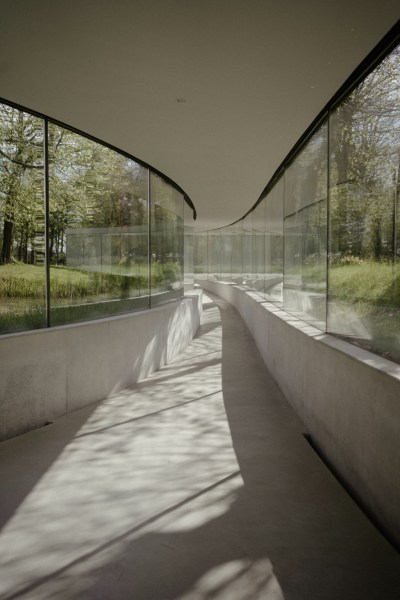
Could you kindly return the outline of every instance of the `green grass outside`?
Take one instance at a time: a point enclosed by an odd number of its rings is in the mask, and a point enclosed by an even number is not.
[[[51,319],[53,325],[74,322],[129,312],[148,305],[148,274],[136,275],[105,273],[68,268],[64,266],[50,266]],[[45,266],[31,265],[17,262],[0,266],[0,333],[13,332],[46,327],[45,294]],[[152,292],[160,292],[169,290],[169,285],[179,277],[180,265],[173,263],[154,263],[152,267]],[[145,270],[141,264],[141,272]]]
[[[116,275],[109,273],[100,273],[70,269],[62,266],[50,266],[50,290],[52,298],[75,300],[111,293],[117,289],[148,288],[147,277],[143,276],[134,276]],[[14,263],[0,266],[0,298],[2,302],[8,299],[20,299],[43,300],[45,296],[45,270],[43,266],[28,265],[21,263]]]
[[[113,295],[117,292],[126,291],[139,290],[148,291],[148,274],[138,275],[106,273],[73,269],[62,266],[50,266],[50,287],[51,297],[55,299],[82,300],[80,299],[102,296]],[[0,299],[3,304],[8,299],[16,300],[20,299],[43,300],[45,296],[45,270],[43,266],[29,265],[21,263],[14,263],[0,266]],[[180,266],[174,263],[153,264],[151,271],[152,284],[159,287],[179,279]]]
[[[58,266],[50,266],[52,309],[55,323],[81,320],[129,311],[135,307],[130,304],[140,301],[139,295],[148,297],[148,280],[146,275],[120,275],[79,270]],[[329,271],[329,301],[351,306],[359,316],[371,318],[376,335],[393,336],[400,330],[400,267],[395,269],[391,263],[355,260],[333,265]],[[0,266],[0,331],[13,331],[45,327],[45,270],[43,266],[28,265],[21,263]],[[179,264],[152,264],[152,290],[156,292],[168,289],[168,283],[178,276]],[[307,283],[307,290],[318,292],[322,274],[321,265],[303,265],[301,272],[302,279]],[[113,298],[120,301],[121,305],[112,302]]]
[[[328,277],[328,300],[329,304],[328,313],[333,314],[337,308],[348,319],[360,320],[368,332],[367,339],[356,339],[352,334],[348,339],[366,349],[381,355],[396,362],[400,362],[400,265],[394,265],[390,262],[367,260],[349,256],[330,266]],[[308,293],[325,293],[319,288],[324,287],[326,270],[322,269],[320,264],[296,266],[285,270],[285,276],[288,280],[292,278],[293,288]],[[318,308],[314,304],[314,317]]]
[[[351,339],[355,343],[365,349],[400,363],[400,346],[399,342],[400,328],[400,268],[388,262],[364,261],[352,261],[332,267],[329,274],[329,301],[347,306],[366,326],[371,337],[367,339]]]
[[[350,304],[357,304],[361,302],[371,306],[378,306],[400,308],[400,266],[394,267],[392,263],[384,262],[364,261],[358,263],[333,266],[329,272],[329,294],[332,299]]]
[[[350,304],[366,303],[372,306],[382,306],[400,308],[400,268],[395,269],[391,263],[368,261],[332,266],[329,271],[329,291],[331,299]],[[67,268],[62,266],[50,266],[51,297],[60,299],[79,300],[123,290],[141,289],[146,290],[148,286],[147,275],[123,275],[108,273],[100,273]],[[14,263],[0,266],[0,299],[3,304],[9,300],[45,300],[45,267]],[[175,264],[161,265],[152,265],[152,283],[157,286],[174,279],[177,274],[177,268]],[[316,283],[321,280],[321,266],[303,267],[301,272],[306,281]]]
[[[332,265],[329,269],[328,279],[330,300],[353,305],[362,303],[371,307],[378,306],[400,308],[400,265],[396,267],[391,263],[362,260],[346,261],[342,264]],[[285,269],[285,279],[290,282],[291,276],[296,285],[302,285],[308,291],[320,291],[320,287],[325,284],[326,270],[320,263],[313,265],[304,265]]]

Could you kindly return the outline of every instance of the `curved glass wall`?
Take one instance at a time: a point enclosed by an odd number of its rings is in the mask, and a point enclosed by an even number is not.
[[[154,306],[183,294],[184,283],[183,274],[184,267],[183,262],[183,248],[184,226],[183,220],[184,202],[183,196],[157,175],[150,173],[150,248],[151,296],[151,305]]]
[[[183,295],[183,214],[184,196],[176,187],[132,158],[61,125],[0,102],[0,334],[88,320],[123,313],[165,302]]]
[[[221,274],[220,276],[222,281],[231,281],[232,275],[232,233],[230,228],[226,228],[220,232],[220,244],[221,266],[220,270]]]
[[[49,240],[51,324],[60,324],[126,312],[133,309],[148,306],[149,286],[148,243],[148,169],[106,147],[61,127],[49,124]]]
[[[253,212],[252,227],[252,246],[253,268],[253,278],[252,287],[263,296],[265,292],[265,218],[266,202],[264,198],[258,205]]]
[[[45,327],[47,323],[46,298],[45,225],[44,180],[44,136],[42,119],[0,103],[0,332],[16,331],[25,329]]]
[[[242,259],[243,275],[243,283],[251,288],[253,279],[253,232],[252,228],[253,214],[251,211],[242,221],[242,251],[243,255]]]
[[[326,293],[327,227],[327,127],[325,123],[312,137],[285,172],[284,177],[284,260],[283,301],[286,310],[304,315],[317,326],[323,330],[326,326]]]
[[[211,231],[208,236],[208,255],[209,263],[208,276],[218,280],[222,279],[221,278],[221,233],[218,229],[217,231]]]
[[[194,279],[207,279],[208,277],[209,262],[208,259],[208,233],[206,232],[201,233],[195,232],[194,237],[194,246],[193,265]]]
[[[330,202],[329,231],[329,268],[328,331],[347,337],[366,348],[377,351],[390,358],[400,359],[400,249],[399,236],[400,148],[400,46],[351,93],[330,116],[329,126],[330,130],[329,158],[330,168],[329,186]]]
[[[400,47],[397,47],[342,100],[327,115],[290,162],[284,166],[281,176],[267,191],[250,213],[234,225],[208,233],[208,246],[205,232],[195,237],[195,277],[202,277],[207,272],[217,278],[245,285],[263,297],[322,330],[334,334],[394,361],[400,362],[400,85]],[[226,257],[219,265],[215,239],[225,239],[227,248],[232,247],[229,280]],[[228,249],[220,254],[227,257]],[[201,250],[208,247],[208,254]]]
[[[265,223],[265,298],[270,301],[277,303],[282,303],[283,285],[283,219],[284,197],[284,180],[282,177],[273,188],[266,196],[265,200],[266,204]]]
[[[185,201],[184,206],[184,246],[183,250],[184,272],[184,286],[188,288],[193,288],[194,280],[194,272],[193,268],[194,254],[194,231],[193,227],[188,224],[192,216],[189,212],[189,207]]]

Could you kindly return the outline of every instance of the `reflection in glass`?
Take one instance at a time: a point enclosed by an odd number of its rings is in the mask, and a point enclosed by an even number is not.
[[[49,202],[48,237],[45,242],[43,120],[27,113],[0,103],[0,332],[10,332],[46,326],[49,311],[51,324],[60,324],[127,312],[145,306],[154,305],[182,295],[184,272],[186,279],[208,277],[247,285],[273,301],[317,326],[400,363],[400,249],[399,245],[400,145],[400,51],[398,47],[348,95],[298,153],[284,173],[253,211],[235,225],[194,235],[189,227],[184,237],[183,196],[161,177],[152,173],[132,159],[58,125],[49,123]],[[50,306],[46,306],[46,248],[49,270]],[[328,156],[329,160],[329,207],[328,202]],[[329,228],[329,255],[326,247]]]
[[[221,229],[220,236],[220,243],[221,265],[221,271],[220,276],[222,281],[226,281],[231,282],[232,280],[232,234],[230,226],[225,228]]]
[[[300,313],[304,319],[324,330],[326,326],[326,298],[327,192],[327,126],[325,123],[312,137],[285,172],[284,229],[284,283],[283,290],[284,308],[290,312]]]
[[[184,218],[183,195],[156,174],[150,173],[150,180],[150,209],[151,219],[150,226],[151,236],[150,240],[151,254],[151,306],[155,306],[183,295],[183,248]]]
[[[264,292],[265,298],[279,305],[322,330],[326,330],[400,363],[400,221],[399,217],[400,175],[400,50],[399,46],[379,64],[329,116],[285,169],[284,173],[255,208],[236,224],[219,230],[216,239],[213,231],[208,232],[209,247],[197,252],[201,264],[206,262],[208,253],[209,274],[228,279],[231,267],[231,280]],[[205,271],[203,267],[195,265],[195,269]],[[202,241],[198,238],[198,249]]]
[[[208,233],[201,233],[196,232],[194,238],[194,273],[195,279],[203,279],[207,278],[208,272]]]
[[[208,268],[209,278],[217,280],[220,280],[221,270],[221,257],[220,230],[210,231],[208,235],[208,256],[209,264]]]
[[[253,277],[253,244],[252,235],[253,237],[252,224],[253,214],[251,211],[242,221],[242,240],[243,262],[243,283],[251,288]]]
[[[283,272],[283,215],[284,193],[284,181],[282,177],[275,185],[266,197],[266,226],[265,243],[265,298],[270,301],[280,303],[282,302]]]
[[[0,103],[0,303],[0,333],[45,327],[47,323],[46,310],[45,241],[43,133],[43,120]]]
[[[184,228],[184,286],[188,288],[193,286],[194,280],[193,260],[194,250],[194,232],[192,227],[185,225]]]
[[[253,267],[253,276],[252,287],[264,297],[265,285],[265,213],[266,203],[264,198],[253,211],[252,228],[252,245]]]
[[[400,179],[399,175],[400,137],[400,48],[398,47],[367,77],[330,116],[330,205],[328,330],[394,360],[400,361],[400,292],[399,201]]]
[[[188,289],[192,288],[194,283],[194,230],[192,225],[193,221],[193,212],[186,202],[184,202],[184,253],[183,251],[184,259],[184,287]]]
[[[85,320],[122,313],[149,305],[148,243],[148,170],[115,151],[66,129],[49,124],[49,154],[50,158],[49,179],[49,242],[51,309],[51,325]]]
[[[240,221],[234,225],[230,228],[231,232],[232,258],[231,262],[232,264],[232,282],[238,284],[243,284],[243,234]]]

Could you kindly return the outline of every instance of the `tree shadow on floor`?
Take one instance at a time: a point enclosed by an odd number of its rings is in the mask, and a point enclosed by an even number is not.
[[[187,361],[166,367],[150,378],[140,389],[143,394],[143,412],[127,420],[116,414],[116,424],[99,427],[100,419],[77,439],[75,470],[87,469],[89,446],[94,471],[98,462],[112,460],[110,467],[118,469],[119,462],[133,460],[142,467],[132,488],[128,488],[129,471],[123,471],[110,481],[109,494],[88,495],[86,507],[80,499],[74,510],[83,514],[97,513],[99,527],[84,533],[84,540],[93,534],[93,540],[41,576],[30,575],[11,592],[3,596],[4,600],[23,598],[46,600],[50,599],[215,600],[357,600],[396,600],[400,595],[400,559],[365,519],[323,465],[303,437],[301,425],[285,402],[267,371],[246,327],[234,308],[215,297],[206,309],[215,324],[218,317],[222,342],[222,358],[207,360],[207,336],[214,335],[211,346],[214,352],[217,327],[203,327],[194,341],[192,360],[197,365],[192,369]],[[102,411],[113,413],[118,403],[103,403]],[[127,398],[123,398],[119,406],[123,412]],[[79,444],[90,444],[79,454]]]

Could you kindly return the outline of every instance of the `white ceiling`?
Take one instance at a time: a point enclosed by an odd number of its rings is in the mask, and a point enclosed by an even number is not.
[[[300,136],[353,70],[396,22],[400,13],[398,0],[223,0],[0,0],[0,96],[53,117],[100,138],[135,155],[175,180],[191,198],[197,208],[199,228],[221,226],[240,218],[254,203],[280,163]]]

